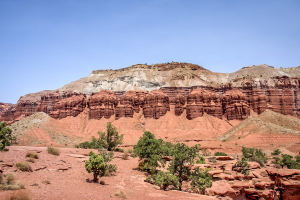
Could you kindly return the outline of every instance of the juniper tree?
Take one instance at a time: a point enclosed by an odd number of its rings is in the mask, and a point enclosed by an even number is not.
[[[8,146],[12,143],[9,142],[12,140],[12,134],[11,136],[12,131],[9,126],[8,128],[6,125],[8,124],[5,122],[1,122],[1,119],[0,122],[0,151],[1,151],[6,147],[4,146]]]

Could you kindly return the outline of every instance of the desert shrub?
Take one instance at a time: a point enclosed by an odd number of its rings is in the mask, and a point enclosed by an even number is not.
[[[270,154],[275,156],[276,155],[280,155],[281,153],[282,152],[278,149],[275,150]]]
[[[215,152],[214,156],[227,156],[227,154],[223,152]]]
[[[298,154],[296,157],[295,155],[296,162],[300,162],[300,156]]]
[[[250,166],[247,161],[247,158],[243,157],[242,156],[242,160],[237,162],[235,165],[235,167],[241,168],[241,173],[248,176],[250,173],[249,168]]]
[[[38,154],[37,153],[32,151],[29,151],[27,152],[25,157],[33,158],[34,159],[38,159]]]
[[[196,164],[206,164],[205,158],[201,156],[200,155],[196,161]]]
[[[138,155],[134,153],[133,154],[132,152],[131,157],[135,158],[139,156]]]
[[[298,162],[294,160],[292,160],[293,157],[289,155],[285,154],[282,154],[282,161],[281,159],[283,166],[289,167],[287,168],[292,169],[300,169],[300,166]]]
[[[123,134],[119,135],[117,130],[116,127],[111,124],[111,122],[108,122],[107,125],[107,129],[106,133],[104,132],[98,131],[99,138],[94,138],[96,137],[92,136],[92,141],[87,141],[79,144],[78,146],[79,148],[90,149],[99,149],[104,148],[108,150],[109,151],[115,150],[116,146],[122,144],[123,138]]]
[[[251,161],[259,163],[262,166],[264,166],[265,163],[267,163],[268,159],[265,153],[263,153],[261,149],[247,148],[243,147],[242,151],[243,155],[243,157],[248,159],[248,161]]]
[[[120,198],[126,199],[126,196],[124,192],[122,191],[118,191],[115,193],[115,197],[116,196]]]
[[[51,184],[51,181],[47,179],[47,180],[42,181],[42,183],[46,185]]]
[[[5,149],[5,147],[10,145],[12,140],[12,132],[11,128],[6,126],[8,124],[5,122],[1,122],[1,119],[0,121],[0,151],[6,150]]]
[[[47,150],[48,153],[54,155],[58,155],[56,156],[60,155],[60,151],[61,153],[60,149],[52,147],[48,147]]]
[[[129,149],[128,152],[129,153],[131,154],[133,151],[132,149]]]
[[[16,166],[19,170],[24,171],[32,171],[31,165],[29,163],[25,162],[19,162],[15,164],[17,165]]]
[[[98,180],[98,176],[101,177],[105,175],[107,170],[107,164],[104,159],[103,156],[100,156],[96,154],[92,151],[90,151],[89,156],[89,160],[85,161],[85,167],[88,172],[89,173],[93,172],[94,179],[92,180],[95,182],[99,181]]]
[[[217,161],[216,157],[210,157],[208,158],[210,162],[216,163]]]
[[[120,148],[118,148],[118,147],[114,149],[115,152],[119,152],[124,153],[126,151],[124,149]]]
[[[141,168],[139,169],[149,170],[153,172],[155,171],[157,167],[164,167],[166,162],[166,160],[161,158],[164,156],[170,155],[170,150],[172,150],[168,147],[172,144],[168,143],[166,143],[161,139],[156,139],[154,134],[150,132],[146,131],[143,135],[139,140],[137,144],[137,145],[134,146],[134,153],[138,156],[140,161],[145,160],[141,163],[143,164]]]
[[[34,158],[30,158],[25,161],[33,163],[35,162],[35,159]]]
[[[172,185],[176,188],[177,188],[178,182],[178,177],[169,173],[170,172],[165,172],[159,171],[158,173],[151,176],[146,179],[147,181],[152,178],[154,180],[154,184],[160,187],[160,189],[166,190],[168,186]]]
[[[128,159],[129,155],[127,151],[125,151],[125,152],[122,156],[123,161],[124,160],[128,160],[129,158]]]
[[[202,149],[201,149],[203,157],[204,156],[210,156],[210,155],[209,151],[205,148],[204,148]]]
[[[209,169],[205,169],[205,170],[197,168],[194,171],[190,177],[191,181],[191,187],[194,192],[200,193],[204,194],[206,188],[210,188],[211,187],[213,182],[212,177],[209,173],[208,174]]]
[[[10,185],[14,183],[15,183],[16,179],[15,175],[12,173],[8,173],[5,175],[6,183],[6,184],[10,184]]]
[[[14,174],[12,173],[8,173],[4,175],[0,174],[0,191],[3,190],[14,190],[23,189],[26,187],[23,184],[19,183],[16,182],[16,178]]]
[[[177,143],[172,150],[172,152],[173,156],[169,166],[168,169],[173,175],[177,175],[179,184],[178,183],[178,188],[181,192],[182,187],[183,177],[185,176],[189,176],[190,174],[190,168],[186,165],[193,165],[195,157],[199,157],[199,151],[198,149],[199,145],[196,145],[192,147],[189,147],[183,143]]]

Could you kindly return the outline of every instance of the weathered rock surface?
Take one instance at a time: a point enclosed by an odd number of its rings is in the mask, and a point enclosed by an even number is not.
[[[102,91],[98,93],[93,95],[89,98],[87,104],[89,109],[89,118],[92,119],[100,119],[103,117],[107,119],[111,117],[111,116],[115,114],[115,109],[118,104],[117,96],[116,96],[114,92],[103,90]]]
[[[163,116],[168,112],[166,111],[170,111],[169,97],[160,90],[156,90],[151,92],[145,96],[143,109],[144,117],[147,118],[152,118],[157,119]]]

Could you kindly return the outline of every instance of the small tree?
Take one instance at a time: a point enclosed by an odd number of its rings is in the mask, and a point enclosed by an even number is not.
[[[198,145],[192,146],[194,147],[189,147],[183,143],[179,143],[174,146],[174,148],[172,152],[173,155],[172,160],[168,169],[173,175],[177,175],[178,176],[179,184],[179,190],[181,191],[182,188],[183,176],[189,176],[190,174],[190,166],[187,165],[191,165],[194,163],[194,159],[199,155]]]
[[[111,122],[108,122],[107,125],[107,133],[101,132],[99,131],[98,133],[100,137],[99,145],[100,145],[105,148],[109,151],[114,150],[116,146],[122,144],[123,138],[123,134],[119,135],[117,130],[116,127],[111,124]]]
[[[271,154],[275,156],[276,155],[280,155],[281,153],[282,152],[278,149],[277,149],[275,150],[271,153]]]
[[[137,145],[134,146],[134,153],[139,156],[140,161],[143,160],[140,164],[140,168],[146,169],[150,169],[152,172],[156,170],[157,167],[164,167],[166,162],[167,161],[161,158],[165,155],[169,155],[170,153],[170,149],[169,147],[173,145],[170,143],[166,143],[161,139],[156,139],[154,134],[148,131],[147,130],[139,140],[137,144]]]
[[[5,146],[9,146],[11,144],[10,142],[12,139],[12,134],[11,136],[12,131],[9,126],[8,128],[6,125],[8,124],[5,122],[1,122],[1,119],[0,122],[0,150],[1,152],[4,148],[5,150]]]
[[[242,174],[247,175],[247,177],[250,173],[249,167],[250,167],[249,163],[247,162],[247,158],[243,157],[242,156],[242,160],[237,162],[234,167],[240,168]]]
[[[98,180],[98,176],[101,177],[105,175],[107,171],[107,164],[104,159],[103,156],[100,156],[96,154],[92,151],[90,151],[89,156],[89,160],[85,161],[85,167],[88,172],[89,173],[93,172],[94,179],[92,180],[95,182],[99,181]]]
[[[169,173],[170,172],[164,172],[160,171],[156,174],[154,174],[146,179],[147,181],[152,178],[154,180],[154,184],[160,187],[161,189],[166,190],[169,185],[173,185],[176,189],[177,188],[178,182],[178,177]]]
[[[190,177],[191,181],[191,186],[192,190],[198,193],[200,193],[200,191],[203,195],[205,193],[205,189],[211,187],[213,182],[212,177],[208,172],[208,171],[212,169],[209,168],[209,169],[206,168],[205,170],[197,168],[192,174]]]

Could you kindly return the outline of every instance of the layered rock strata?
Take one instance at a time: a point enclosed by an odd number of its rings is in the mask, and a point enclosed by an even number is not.
[[[131,117],[132,119],[134,112],[137,113],[141,112],[140,111],[140,108],[143,108],[144,107],[144,103],[145,97],[148,93],[143,91],[128,91],[120,97],[120,100],[118,105],[115,110],[115,119],[118,119],[122,117]]]
[[[170,111],[170,106],[169,99],[168,95],[167,95],[160,90],[156,90],[151,92],[145,96],[143,109],[144,117],[147,118],[152,118],[157,119],[163,116],[168,112],[166,111]]]
[[[36,112],[44,112],[51,115],[54,118],[60,119],[69,116],[76,116],[80,113],[87,107],[90,119],[101,119],[102,117],[109,118],[114,115],[118,119],[122,117],[133,117],[133,113],[143,111],[143,115],[147,118],[153,118],[157,119],[166,114],[170,109],[170,105],[175,105],[175,116],[182,115],[186,109],[186,117],[189,119],[200,117],[205,113],[213,116],[219,118],[243,120],[249,116],[251,110],[259,114],[268,109],[282,114],[294,116],[300,118],[300,78],[290,78],[286,76],[281,77],[277,76],[268,80],[254,81],[247,81],[243,82],[241,87],[233,87],[234,84],[228,83],[221,87],[203,86],[181,87],[165,87],[151,92],[143,91],[120,91],[114,92],[106,90],[93,94],[89,97],[84,94],[77,92],[56,91],[54,92],[41,92],[40,100],[21,97],[17,104],[2,111],[1,120],[12,123],[32,114]],[[269,82],[274,83],[274,86]]]
[[[110,91],[102,90],[102,91],[98,93],[91,96],[88,100],[87,105],[89,109],[89,119],[100,119],[103,117],[107,119],[111,117],[111,116],[115,114],[115,109],[118,104],[118,102],[117,97],[115,93]]]
[[[213,116],[218,118],[222,118],[222,108],[220,95],[214,92],[207,90],[199,89],[195,89],[188,95],[186,109],[187,119],[193,119],[198,117],[202,117],[204,113],[206,113]]]
[[[52,111],[48,114],[52,117],[56,119],[61,119],[70,116],[75,117],[81,113],[86,107],[86,95],[80,94],[82,95],[75,95],[59,101],[52,107]]]

